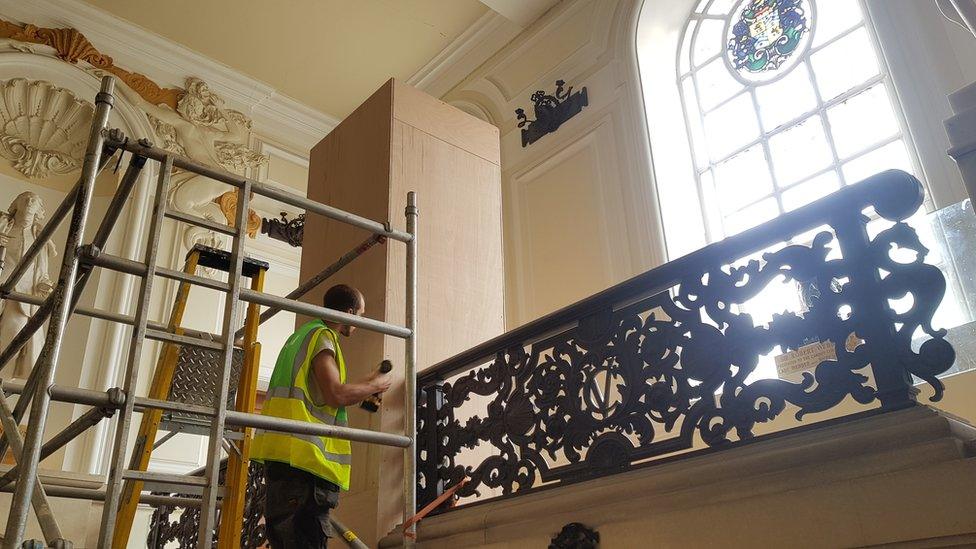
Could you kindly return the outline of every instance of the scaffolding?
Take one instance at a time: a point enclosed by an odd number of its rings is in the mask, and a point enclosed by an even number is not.
[[[0,381],[0,419],[4,425],[0,454],[9,446],[18,464],[0,478],[0,491],[16,480],[3,542],[4,549],[21,548],[30,508],[32,504],[49,547],[70,547],[47,503],[47,496],[104,501],[97,547],[111,546],[124,481],[135,479],[170,488],[199,485],[200,498],[139,494],[139,502],[201,508],[198,547],[212,547],[217,519],[221,452],[228,429],[256,428],[289,433],[323,436],[404,448],[403,515],[404,525],[415,513],[416,339],[417,208],[415,193],[408,192],[405,213],[405,232],[249,178],[204,165],[156,147],[146,140],[130,141],[120,130],[108,129],[108,119],[114,103],[114,78],[103,77],[80,178],[0,288],[0,298],[37,305],[38,309],[10,344],[0,352],[0,369],[7,365],[47,320],[46,340],[26,382]],[[233,366],[239,302],[267,307],[261,322],[281,309],[405,339],[404,435],[282,419],[228,409],[228,388]],[[247,219],[252,192],[370,232],[370,239],[284,298],[241,287]],[[388,239],[406,244],[405,325],[401,326],[301,302],[296,299],[375,243]],[[149,410],[198,414],[209,421],[209,441],[203,481],[191,477],[127,470],[125,459],[133,413]],[[123,385],[106,391],[56,386],[54,381],[67,322],[74,313],[131,326]],[[220,355],[217,390],[212,408],[135,395],[143,344],[146,339],[216,349]],[[38,479],[38,462],[98,423],[118,414],[107,481],[103,490],[41,485]],[[200,226],[232,237],[227,283],[155,265],[163,218]],[[213,335],[186,329],[179,335],[147,317],[156,276],[225,292],[221,334]],[[232,185],[238,189],[235,223],[226,225],[166,208],[171,173],[174,167]],[[107,254],[102,251],[147,160],[159,162],[145,252],[141,262]],[[142,279],[133,316],[77,306],[78,300],[95,267],[133,275]],[[17,281],[70,212],[70,223],[57,284],[48,298],[42,299],[13,291]],[[131,152],[131,159],[105,215],[89,244],[82,245],[96,178],[115,152]],[[41,441],[51,400],[93,407],[47,441]],[[17,428],[30,405],[30,415],[23,438]],[[404,543],[413,546],[413,527],[406,526]],[[6,399],[8,394],[21,394],[12,410]]]

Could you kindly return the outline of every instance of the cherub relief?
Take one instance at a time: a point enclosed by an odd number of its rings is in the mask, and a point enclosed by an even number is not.
[[[202,163],[242,174],[249,168],[257,167],[267,162],[267,157],[248,148],[247,144],[252,122],[239,111],[224,108],[222,99],[210,90],[204,81],[192,77],[187,79],[186,93],[179,99],[176,110],[148,102],[130,88],[122,84],[118,88],[127,99],[145,111],[163,148]],[[217,200],[233,188],[229,185],[195,174],[176,170],[174,174],[168,204],[175,210],[205,218],[220,223],[228,222]],[[223,237],[211,231],[197,227],[189,227],[184,235],[184,243],[188,248],[198,243],[219,248],[223,243]]]

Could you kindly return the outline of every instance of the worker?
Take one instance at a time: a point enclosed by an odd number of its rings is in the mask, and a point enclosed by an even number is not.
[[[350,441],[328,437],[258,430],[253,442],[250,458],[264,463],[266,484],[265,525],[268,540],[273,549],[324,548],[332,534],[329,513],[337,504],[340,490],[349,490],[351,451]],[[303,325],[289,337],[279,354],[262,409],[262,415],[321,424],[347,426],[346,406],[353,405],[374,394],[385,392],[391,385],[391,376],[377,370],[359,382],[346,382],[347,371],[338,336],[349,337],[356,328],[340,322],[315,319]],[[347,285],[335,285],[326,292],[323,301],[324,307],[359,316],[365,312],[365,299],[360,291]]]

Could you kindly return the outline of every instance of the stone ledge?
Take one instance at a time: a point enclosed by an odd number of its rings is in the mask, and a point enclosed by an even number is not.
[[[565,523],[577,521],[601,529],[605,546],[622,547],[640,546],[639,540],[657,539],[654,545],[704,546],[711,544],[845,545],[857,546],[976,534],[976,459],[972,459],[976,428],[926,405],[918,407],[760,438],[719,451],[693,454],[681,459],[579,483],[555,487],[516,497],[469,506],[423,520],[419,530],[422,547],[451,547],[496,544],[500,547],[545,544]],[[387,536],[379,547],[399,547],[398,536]],[[887,516],[876,517],[875,509],[888,508]]]

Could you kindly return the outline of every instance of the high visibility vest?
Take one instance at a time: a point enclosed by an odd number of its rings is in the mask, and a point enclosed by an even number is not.
[[[343,356],[338,343],[338,334],[318,319],[303,325],[289,338],[279,354],[262,409],[262,415],[329,425],[347,426],[347,415],[344,407],[335,408],[314,400],[321,397],[309,388],[312,354],[319,337],[327,337],[332,341],[341,382],[345,383],[346,373]],[[351,446],[349,441],[319,436],[279,432],[257,429],[251,448],[251,459],[258,461],[276,461],[304,470],[348,490],[350,480]]]

